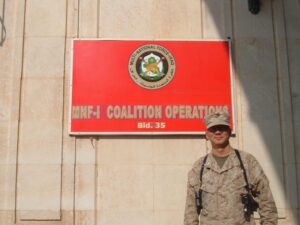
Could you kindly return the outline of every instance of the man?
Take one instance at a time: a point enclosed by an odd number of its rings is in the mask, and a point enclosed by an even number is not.
[[[257,210],[260,216],[260,223],[263,225],[273,225],[277,224],[277,211],[269,185],[268,180],[263,170],[255,158],[248,153],[236,150],[231,147],[229,141],[231,135],[230,118],[227,113],[215,113],[205,117],[205,123],[207,128],[206,137],[210,142],[212,147],[211,153],[195,162],[193,167],[188,176],[187,196],[184,220],[184,225],[199,225],[199,217],[198,213],[200,213],[200,225],[254,225],[253,211]]]

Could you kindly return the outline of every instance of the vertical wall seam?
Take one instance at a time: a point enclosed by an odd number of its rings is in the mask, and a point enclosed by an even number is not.
[[[15,203],[14,208],[15,206],[14,215],[14,222],[16,225],[17,221],[17,214],[18,194],[18,187],[19,167],[19,157],[20,137],[20,125],[21,117],[22,97],[22,91],[24,72],[24,63],[25,49],[25,45],[26,25],[26,14],[27,4],[27,0],[24,0],[24,4],[23,27],[22,53],[21,54],[22,59],[21,60],[21,67],[19,91],[19,106],[17,131],[17,135],[16,154],[16,159],[15,163],[16,167],[15,173],[16,171],[15,178]]]
[[[2,23],[1,29],[0,33],[1,31],[0,42],[0,46],[1,48],[4,43],[6,36],[5,20],[5,6],[6,0],[3,1],[2,15],[2,19],[0,15],[1,24]]]
[[[66,87],[65,89],[66,81],[66,61],[67,53],[66,55],[67,48],[67,44],[68,36],[67,38],[68,22],[68,0],[65,0],[65,33],[64,60],[63,76],[62,83],[62,89],[63,87],[62,94],[63,98],[62,107],[62,125],[61,130],[62,128],[61,147],[61,173],[60,192],[60,219],[62,222],[63,218],[63,208],[62,204],[63,192],[63,169],[64,153],[63,155],[64,149],[64,130],[65,128],[64,123],[65,105],[65,101]]]
[[[97,0],[97,38],[99,38],[100,34],[100,0]]]
[[[235,10],[235,6],[234,5],[233,0],[230,0],[231,14],[232,34],[232,59],[234,74],[236,99],[236,104],[235,108],[236,114],[236,133],[242,134],[238,136],[238,147],[239,149],[243,149],[243,128],[242,124],[243,118],[241,100],[241,83],[238,70],[239,59],[239,55],[237,50],[236,52],[236,41],[235,18],[234,14]]]
[[[200,28],[201,32],[200,30],[201,34],[201,38],[205,37],[204,36],[203,23],[203,17],[204,19],[203,14],[203,0],[200,0],[200,20],[201,30]]]
[[[74,159],[73,176],[73,225],[77,224],[76,223],[76,170],[77,154],[77,138],[75,138]]]
[[[99,151],[98,153],[99,145],[99,138],[96,138],[95,141],[96,141],[95,146],[96,146],[95,149],[95,172],[94,170],[95,175],[95,179],[94,184],[95,184],[94,191],[94,200],[95,198],[94,207],[94,224],[97,225],[98,221],[98,180],[99,178],[98,173],[99,169],[98,164],[98,157]],[[97,38],[99,38],[100,34],[100,0],[97,0]]]
[[[77,3],[77,9],[78,7],[77,14],[78,12],[77,19],[77,38],[79,38],[79,36],[80,30],[79,32],[80,26],[80,0],[78,0]]]
[[[95,138],[95,157],[94,164],[95,162],[94,169],[95,176],[94,187],[94,213],[94,224],[97,225],[98,215],[97,216],[98,212],[97,194],[98,192],[98,140],[100,139]]]
[[[277,38],[276,37],[276,31],[275,33],[276,28],[274,22],[275,24],[274,11],[273,2],[272,0],[270,4],[271,10],[270,8],[271,13],[273,36],[273,41],[274,55],[276,63],[276,76],[277,94],[279,118],[280,118],[279,122],[280,130],[281,141],[282,157],[283,160],[281,160],[282,164],[283,172],[283,184],[284,193],[287,193],[286,183],[287,179],[286,175],[287,173],[285,165],[286,158],[285,153],[284,143],[283,130],[282,118],[283,114],[282,110],[281,97],[282,93],[281,93],[279,73],[279,62],[280,64],[278,57],[279,57],[277,48],[278,42]],[[286,203],[289,201],[287,198]]]
[[[284,37],[282,42],[285,48],[284,54],[286,57],[286,74],[284,74],[286,77],[288,88],[284,88],[283,79],[285,78],[281,78],[279,72],[280,70],[279,65],[280,63],[278,46],[280,42],[276,35],[276,27],[274,23],[276,19],[273,0],[271,1],[272,23],[273,27],[274,47],[276,63],[276,70],[278,101],[278,108],[280,116],[280,120],[279,122],[282,140],[281,143],[283,163],[284,189],[285,193],[288,197],[287,202],[290,202],[292,199],[289,197],[294,193],[288,193],[289,188],[286,186],[290,183],[287,182],[288,178],[287,177],[289,172],[286,168],[290,164],[287,159],[287,151],[293,151],[293,156],[296,160],[295,144],[295,140],[294,136],[295,132],[293,124],[293,106],[292,101],[290,71],[288,45],[287,39],[286,24],[286,19],[284,7],[284,2],[280,1],[283,19],[283,35]],[[289,137],[289,140],[287,140],[285,129],[287,128],[286,122],[281,118],[284,118],[286,113],[285,107],[283,101],[288,100],[285,97],[289,97],[289,105],[291,112],[290,111],[291,117],[291,124],[288,125],[292,127],[292,137]],[[294,179],[295,185],[296,191],[298,187],[297,176],[297,171],[296,166],[294,166],[296,179]],[[285,143],[291,141],[292,148],[286,150]],[[298,208],[299,201],[299,197],[295,197],[297,198],[296,209]],[[297,215],[292,214],[293,219],[297,221]],[[290,92],[285,96],[284,89]]]
[[[76,178],[77,160],[77,137],[75,137],[75,141],[74,158],[74,178],[73,185],[74,189],[73,204],[73,225],[76,225]],[[79,29],[80,11],[80,0],[77,0],[77,32],[76,37],[79,38]]]
[[[152,202],[153,216],[155,217],[156,210],[155,207],[156,196],[155,187],[156,171],[155,168],[156,170],[156,166],[154,162],[153,162],[151,166],[152,168],[152,182],[153,180],[152,185],[153,183],[152,188],[153,197]]]
[[[281,1],[284,24],[285,45],[286,47],[287,61],[288,77],[289,87],[290,101],[292,121],[292,131],[293,135],[292,140],[293,138],[293,143],[294,149],[293,147],[294,153],[295,163],[296,171],[295,169],[296,180],[295,178],[296,186],[296,190],[298,191],[300,183],[299,182],[297,179],[298,175],[297,164],[297,154],[295,146],[296,146],[295,137],[295,128],[293,125],[294,118],[294,114],[292,96],[292,91],[291,87],[292,87],[291,83],[290,70],[289,71],[290,66],[289,53],[288,42],[287,38],[288,36],[286,27],[287,21],[285,10],[285,5],[284,1]],[[300,198],[299,193],[297,195],[297,206],[296,208],[298,214],[299,212],[298,213],[299,210]],[[295,215],[297,216],[296,221],[298,221],[300,215]],[[299,4],[300,4],[300,0],[299,0]]]

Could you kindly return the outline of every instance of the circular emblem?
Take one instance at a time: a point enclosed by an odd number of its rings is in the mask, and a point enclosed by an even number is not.
[[[168,84],[173,79],[175,72],[176,65],[175,64],[175,60],[171,53],[165,48],[158,45],[151,44],[142,46],[135,51],[131,56],[129,62],[129,71],[132,78],[138,85],[144,88],[151,89],[157,89],[162,87]]]

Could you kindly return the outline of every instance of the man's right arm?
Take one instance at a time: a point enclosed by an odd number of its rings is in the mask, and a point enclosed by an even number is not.
[[[184,221],[184,225],[199,225],[199,217],[197,211],[195,195],[195,187],[191,184],[190,180],[192,175],[192,171],[191,170],[188,177],[187,192],[186,203],[185,208]]]

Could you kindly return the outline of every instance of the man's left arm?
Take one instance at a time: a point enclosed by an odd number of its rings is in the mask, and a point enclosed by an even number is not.
[[[252,171],[248,171],[252,174],[253,178],[253,183],[255,191],[257,191],[258,195],[256,199],[258,200],[259,206],[259,210],[258,212],[260,216],[260,219],[261,225],[277,225],[278,221],[278,215],[277,210],[269,184],[269,182],[262,168],[256,159],[253,156],[253,159],[251,165],[252,168],[248,168]]]

